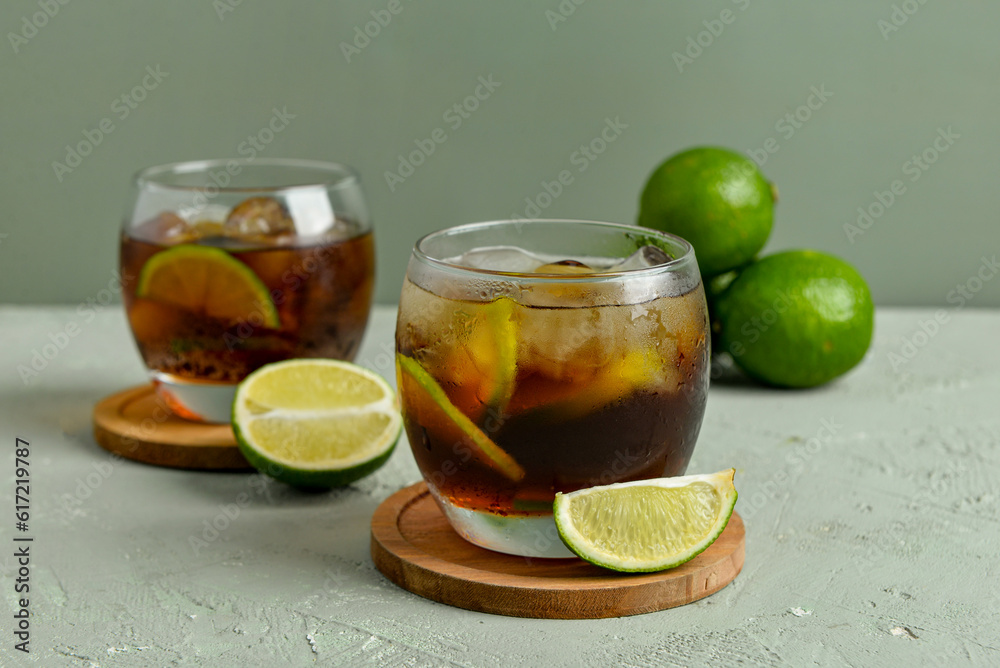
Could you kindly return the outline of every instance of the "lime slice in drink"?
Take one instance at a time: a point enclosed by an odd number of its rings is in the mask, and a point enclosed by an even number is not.
[[[473,327],[467,342],[467,352],[480,377],[479,393],[486,406],[485,417],[496,419],[502,416],[512,394],[517,370],[517,341],[514,303],[510,298],[501,297],[482,307],[474,320]]]
[[[564,543],[584,560],[612,570],[627,572],[652,572],[676,567],[692,559],[714,542],[726,527],[735,505],[737,493],[733,485],[734,468],[713,474],[644,480],[589,488],[566,494],[556,494],[553,510],[558,530]]]
[[[314,359],[296,359],[267,365],[250,374],[238,387],[233,407],[232,424],[242,454],[258,470],[293,486],[320,489],[349,484],[375,471],[389,458],[400,435],[402,422],[392,390],[383,378],[368,370],[348,362]]]
[[[561,262],[545,264],[536,268],[533,273],[543,274],[572,275],[578,275],[594,273],[594,270],[588,266],[579,262],[570,260],[561,261]]]
[[[447,346],[431,365],[439,371],[441,383],[449,399],[459,411],[481,426],[489,420],[497,420],[502,417],[513,393],[517,367],[517,326],[515,304],[510,298],[500,297],[489,303],[465,305],[455,319],[459,324],[455,333],[456,345]]]
[[[655,348],[640,349],[636,348],[615,356],[605,364],[594,369],[587,375],[581,374],[575,383],[561,383],[530,398],[534,403],[528,404],[518,399],[511,411],[517,413],[531,411],[532,415],[546,421],[563,421],[579,418],[625,398],[640,390],[656,391],[657,385],[666,382],[669,371]]]
[[[421,426],[452,443],[466,445],[478,460],[513,481],[520,481],[526,472],[512,457],[495,443],[450,401],[436,380],[413,359],[397,353],[397,372],[398,384],[407,410]]]
[[[568,418],[579,417],[604,406],[623,399],[639,389],[651,388],[655,380],[666,375],[662,370],[664,365],[655,348],[631,349],[621,357],[610,361],[607,365],[599,369],[592,379],[582,386],[578,394],[562,403],[552,404],[553,411]]]
[[[250,268],[223,250],[207,246],[187,244],[174,247],[156,254],[145,264],[140,274],[137,287],[137,296],[174,305],[197,314],[233,322],[249,319],[254,314],[259,314],[265,326],[274,329],[280,328],[280,319],[267,287]]]

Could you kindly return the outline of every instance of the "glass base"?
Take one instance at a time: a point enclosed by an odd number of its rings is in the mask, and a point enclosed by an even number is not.
[[[212,382],[195,382],[151,369],[150,373],[157,393],[164,401],[173,413],[188,420],[213,423],[230,423],[232,406],[237,388],[237,384]]]
[[[459,535],[470,542],[493,551],[520,556],[542,558],[572,558],[577,557],[561,541],[552,515],[501,515],[459,507],[448,501],[428,482],[429,489],[451,525]]]

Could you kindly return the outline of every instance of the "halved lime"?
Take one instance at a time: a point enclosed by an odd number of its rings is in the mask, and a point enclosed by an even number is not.
[[[652,572],[676,567],[694,558],[715,541],[725,528],[734,509],[737,493],[733,484],[734,468],[713,474],[644,480],[589,488],[566,494],[557,493],[553,507],[556,525],[563,541],[574,553],[587,561],[612,570],[628,572]]]
[[[280,327],[280,318],[267,287],[250,268],[222,249],[185,243],[153,255],[144,266],[139,277],[136,296],[168,303],[201,315],[234,322],[250,319],[253,314],[260,314],[266,327],[276,329]]]
[[[525,475],[525,471],[509,454],[502,449],[451,402],[435,379],[413,359],[397,353],[397,378],[405,409],[413,414],[415,419],[421,426],[458,444],[465,444],[480,462],[499,472],[512,481],[520,481]]]
[[[383,378],[368,370],[344,361],[312,359],[295,359],[267,365],[250,374],[238,387],[232,411],[232,425],[240,450],[249,462],[263,473],[294,486],[306,488],[327,488],[349,484],[375,471],[389,458],[400,435],[402,422],[392,390]]]

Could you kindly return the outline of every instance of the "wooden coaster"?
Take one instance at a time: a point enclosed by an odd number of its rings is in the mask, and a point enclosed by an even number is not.
[[[227,470],[248,470],[253,469],[239,452],[231,427],[226,424],[201,424],[175,416],[158,396],[151,384],[131,388],[104,398],[95,407],[93,415],[95,440],[105,449],[130,459],[154,465],[190,469]]]
[[[698,557],[674,569],[657,573],[627,574],[605,570],[578,559],[544,559],[519,557],[486,550],[464,540],[452,529],[429,493],[424,482],[404,488],[387,499],[377,509],[372,520],[371,552],[375,565],[392,582],[423,597],[465,609],[517,617],[574,619],[588,619],[625,616],[657,611],[689,603],[715,593],[734,579],[744,565],[745,533],[743,520],[734,512],[723,534]]]

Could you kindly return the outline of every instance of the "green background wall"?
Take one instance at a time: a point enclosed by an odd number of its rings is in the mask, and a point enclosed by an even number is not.
[[[633,222],[643,180],[659,161],[680,148],[705,142],[760,153],[773,137],[763,170],[782,192],[770,249],[811,246],[846,257],[868,278],[878,304],[948,304],[959,284],[979,285],[968,306],[1000,305],[998,269],[987,264],[999,250],[996,157],[1000,144],[999,5],[968,0],[818,2],[745,0],[698,2],[500,2],[400,3],[392,16],[388,0],[346,3],[246,0],[159,2],[20,0],[0,4],[2,120],[0,131],[0,303],[79,303],[108,285],[116,262],[116,235],[132,172],[151,163],[233,155],[245,138],[267,125],[275,107],[295,117],[262,154],[344,161],[360,170],[375,220],[378,249],[377,298],[386,304],[396,301],[409,249],[417,236],[448,225],[518,215],[565,168],[575,178],[545,211],[544,215]],[[448,138],[403,182],[389,188],[384,175],[438,127]],[[56,175],[53,165],[106,118],[114,128],[75,169]],[[475,91],[480,76],[500,84],[458,128],[443,114]],[[878,212],[876,192],[890,191],[894,180],[901,193],[868,228],[850,239],[844,224],[856,223],[858,206]],[[599,136],[609,118],[627,126],[593,161],[572,154]],[[119,98],[141,83],[149,66],[166,74],[126,116]],[[357,53],[343,51],[374,17],[390,20]],[[924,171],[909,161],[925,152],[936,160]]]

